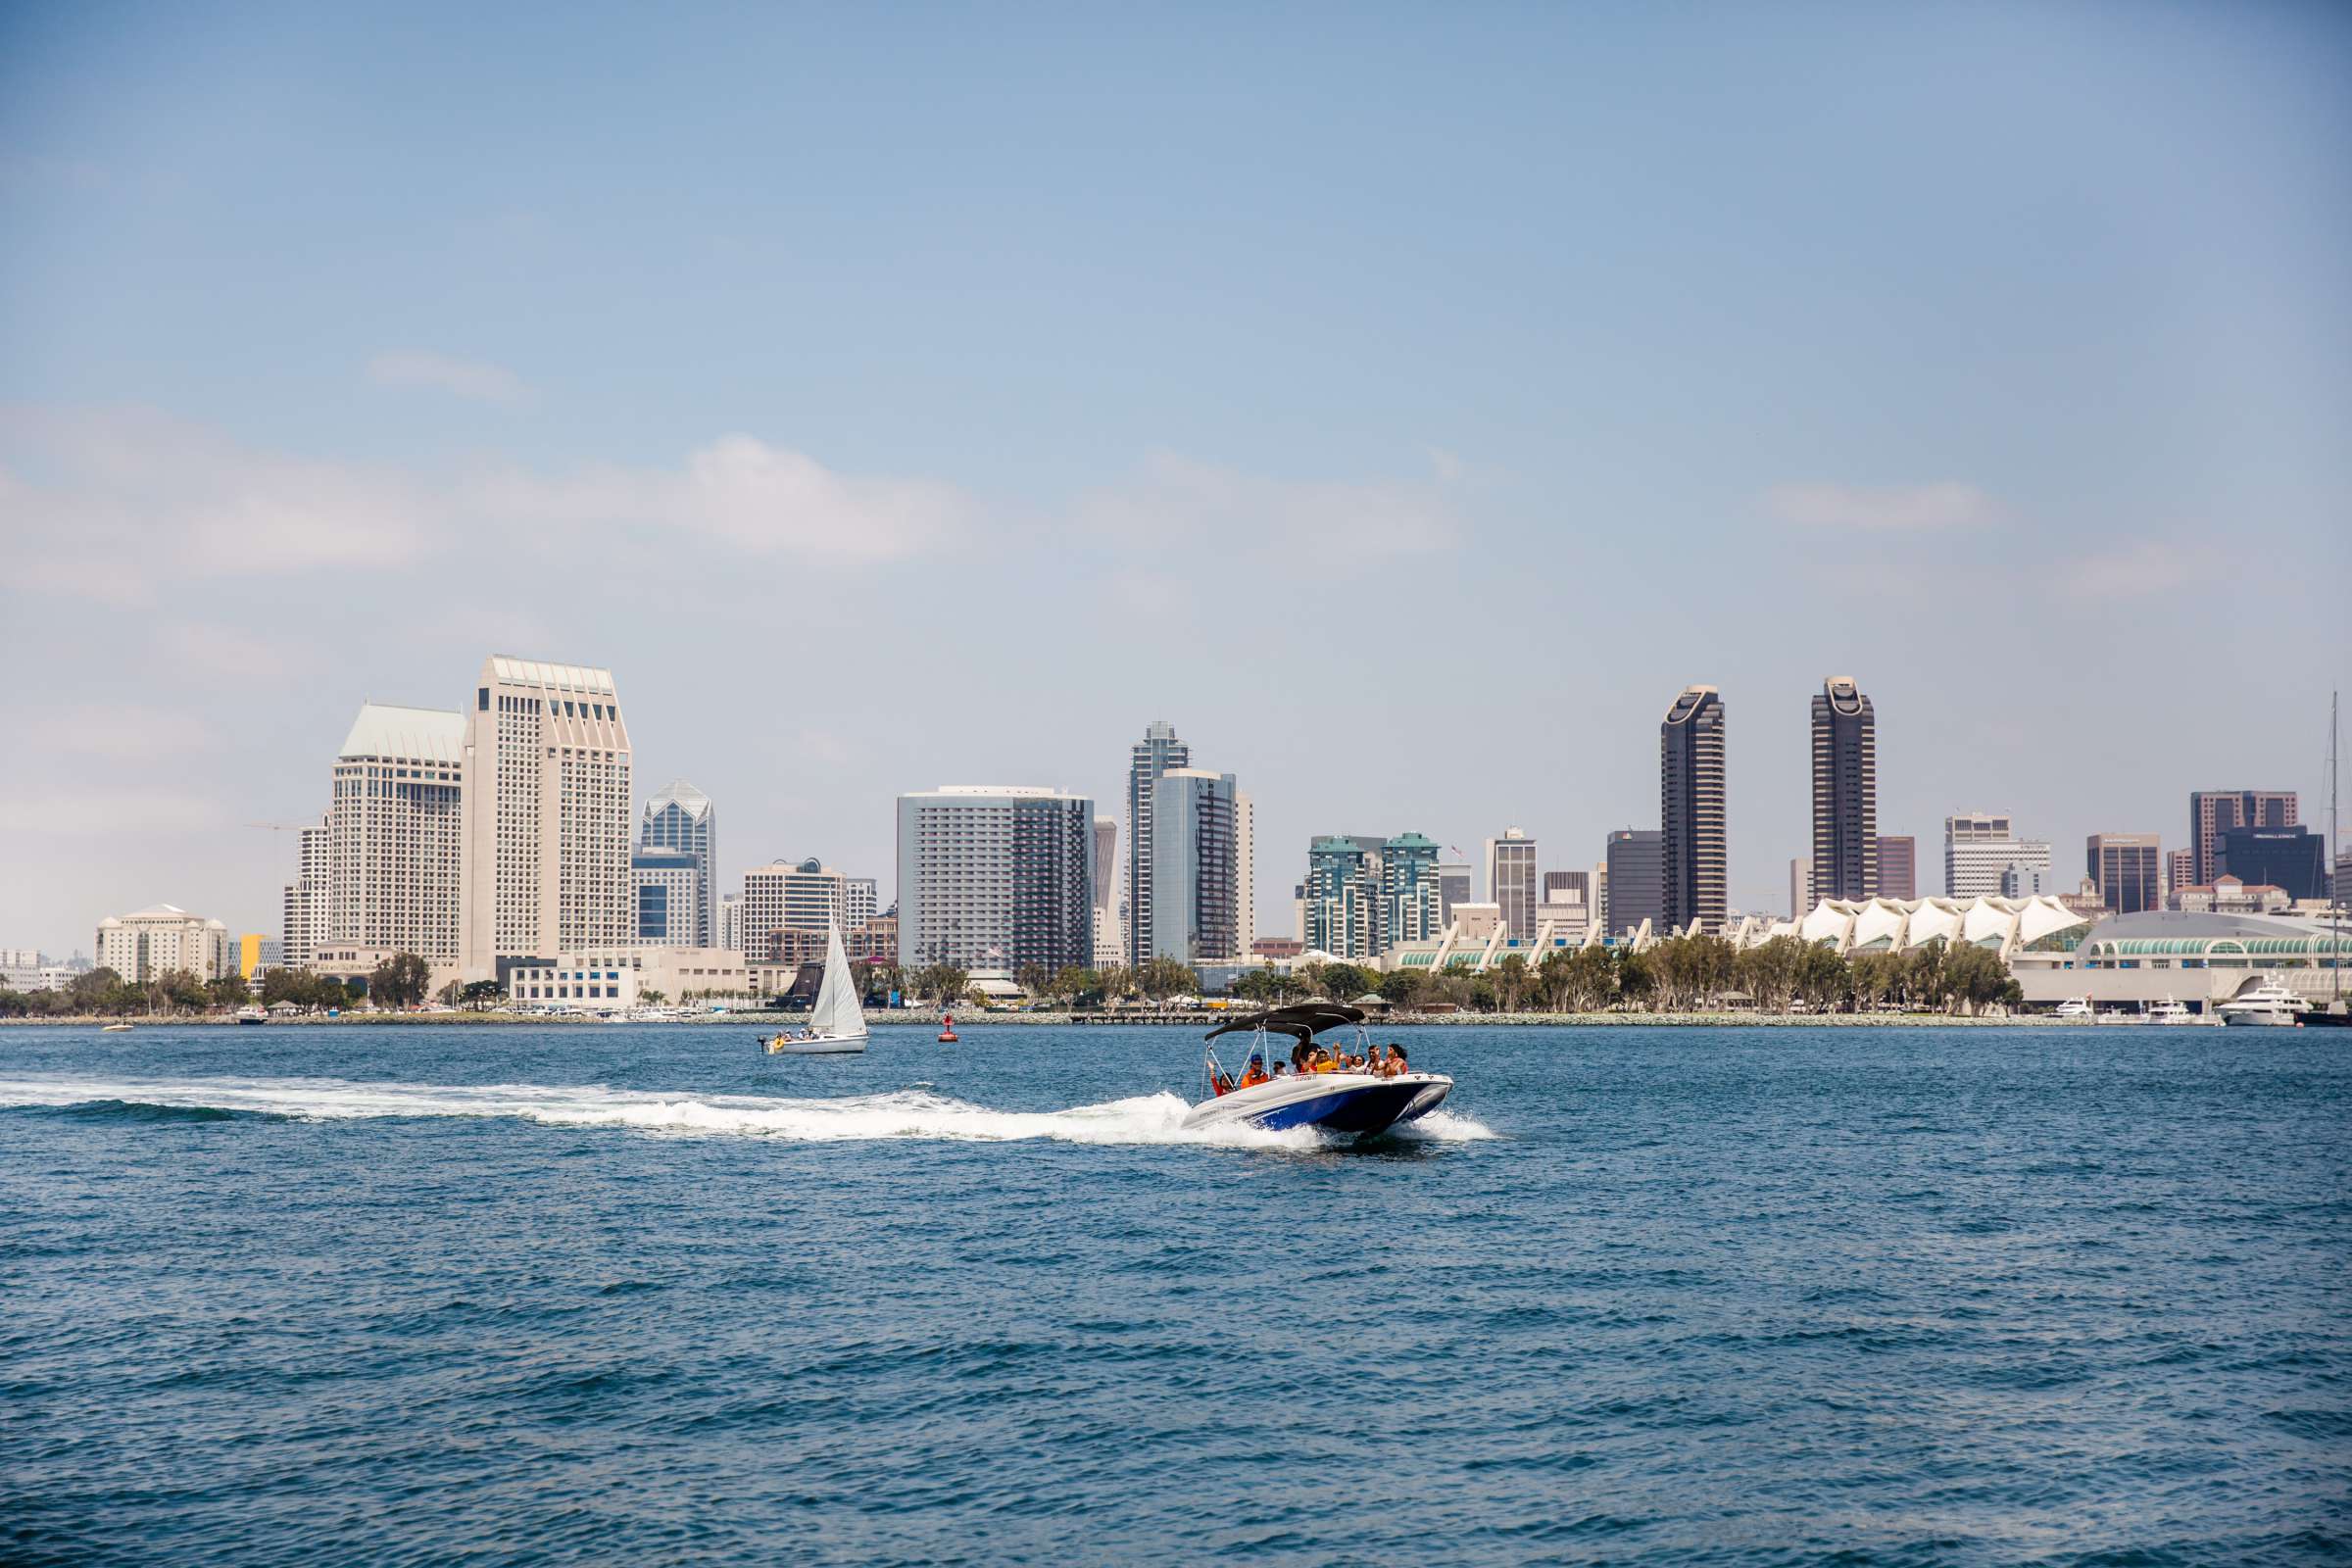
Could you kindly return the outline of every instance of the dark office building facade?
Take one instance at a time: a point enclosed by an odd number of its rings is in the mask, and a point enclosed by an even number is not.
[[[1916,867],[1916,839],[1912,836],[1882,836],[1877,839],[1880,895],[1888,899],[1913,900],[1918,899]]]
[[[1606,846],[1602,918],[1605,937],[1620,939],[1648,919],[1654,930],[1663,919],[1661,835],[1657,830],[1619,829],[1609,833]]]
[[[1695,920],[1704,933],[1721,932],[1728,908],[1728,852],[1725,787],[1725,709],[1716,687],[1691,685],[1678,695],[1661,724],[1661,814],[1662,906],[1665,925],[1679,931]]]
[[[1812,886],[1814,899],[1866,900],[1881,894],[1876,814],[1875,715],[1873,705],[1850,676],[1830,676],[1811,701],[1812,823]]]
[[[2105,907],[2120,915],[2158,909],[2163,907],[2163,871],[2159,834],[2109,833],[2090,836],[2086,843],[2086,873],[2096,887]]]
[[[2229,874],[2248,885],[2277,885],[2294,899],[2322,900],[2328,897],[2324,837],[2303,826],[2276,828],[2234,827],[2221,833],[2217,843],[2216,875]]]
[[[2192,880],[2198,885],[2209,884],[2223,871],[2218,862],[2219,835],[2236,827],[2284,828],[2298,823],[2298,799],[2293,791],[2194,791],[2190,798],[2190,846],[2193,854]]]

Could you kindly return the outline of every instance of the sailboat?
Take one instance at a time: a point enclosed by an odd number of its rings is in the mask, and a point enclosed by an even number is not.
[[[867,1029],[837,922],[829,920],[827,956],[822,979],[807,1029],[793,1034],[779,1033],[763,1043],[767,1054],[862,1054],[866,1048]]]

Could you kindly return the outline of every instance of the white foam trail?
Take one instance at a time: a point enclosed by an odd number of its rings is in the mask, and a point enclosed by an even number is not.
[[[1494,1140],[1499,1136],[1480,1121],[1452,1110],[1441,1108],[1394,1129],[1393,1135],[1404,1139],[1442,1143],[1463,1143]]]
[[[62,1107],[100,1102],[266,1113],[318,1121],[403,1117],[511,1118],[558,1126],[610,1126],[660,1134],[766,1137],[815,1143],[900,1139],[1000,1142],[1041,1139],[1087,1145],[1180,1145],[1306,1150],[1323,1147],[1311,1128],[1276,1132],[1231,1125],[1189,1132],[1180,1127],[1189,1105],[1174,1094],[1162,1093],[1046,1112],[1002,1111],[969,1104],[918,1089],[828,1099],[666,1094],[590,1086],[441,1086],[315,1079],[220,1079],[168,1080],[61,1077],[0,1079],[0,1105]]]

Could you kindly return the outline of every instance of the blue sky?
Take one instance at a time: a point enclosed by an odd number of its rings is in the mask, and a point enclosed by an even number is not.
[[[271,931],[291,845],[239,824],[315,815],[351,711],[366,698],[455,707],[492,650],[614,668],[648,792],[682,774],[718,800],[726,868],[808,853],[890,882],[891,796],[944,782],[1045,782],[1115,801],[1127,744],[1162,716],[1258,799],[1261,924],[1280,921],[1311,833],[1415,830],[1465,847],[1519,822],[1560,867],[1591,864],[1608,827],[1655,824],[1656,719],[1686,682],[1721,685],[1730,710],[1734,903],[1777,909],[1806,832],[1805,703],[1825,673],[1854,673],[1881,709],[1883,829],[1919,835],[1925,871],[1946,811],[2008,808],[2074,872],[2089,831],[2184,831],[2193,787],[2321,787],[2327,692],[2352,672],[2345,591],[2352,566],[2352,20],[2328,6],[1249,9],[167,8],[87,6],[0,11],[0,651],[9,662],[0,945],[84,946],[97,916],[163,900]]]

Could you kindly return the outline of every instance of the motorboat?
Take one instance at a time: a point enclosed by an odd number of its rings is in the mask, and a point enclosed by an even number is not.
[[[2063,1001],[2056,1010],[2055,1016],[2062,1021],[2092,1023],[2096,1021],[2096,1011],[2087,995]]]
[[[2161,1003],[2150,1008],[2147,1015],[2151,1021],[2159,1025],[2193,1024],[2200,1020],[2186,1005],[2168,994]]]
[[[1209,1096],[1192,1107],[1181,1126],[1188,1130],[1242,1124],[1271,1130],[1304,1127],[1354,1138],[1368,1137],[1430,1113],[1446,1100],[1454,1082],[1449,1076],[1417,1071],[1386,1077],[1364,1072],[1286,1072],[1254,1082],[1246,1064],[1252,1061],[1269,1070],[1277,1063],[1271,1041],[1279,1039],[1292,1049],[1312,1045],[1317,1034],[1340,1027],[1355,1028],[1358,1054],[1368,1056],[1372,1047],[1363,1030],[1365,1009],[1341,1004],[1315,1003],[1281,1007],[1234,1018],[1207,1033],[1202,1081]],[[1219,1062],[1216,1041],[1239,1033],[1250,1037],[1243,1073],[1229,1074]],[[1287,1067],[1290,1051],[1278,1060]]]
[[[236,1010],[235,1020],[238,1025],[262,1025],[268,1022],[269,1015],[265,1009],[255,1005],[250,1005]]]
[[[2296,1026],[2306,1006],[2303,998],[2278,983],[2275,977],[2221,1004],[2218,1009],[2226,1026]]]
[[[762,1042],[766,1054],[860,1054],[866,1050],[867,1030],[837,922],[829,921],[827,956],[823,978],[806,1029],[793,1033],[780,1032]]]
[[[133,1029],[133,1025],[127,1022],[116,1022],[102,1026],[101,1032],[127,1032]]]

